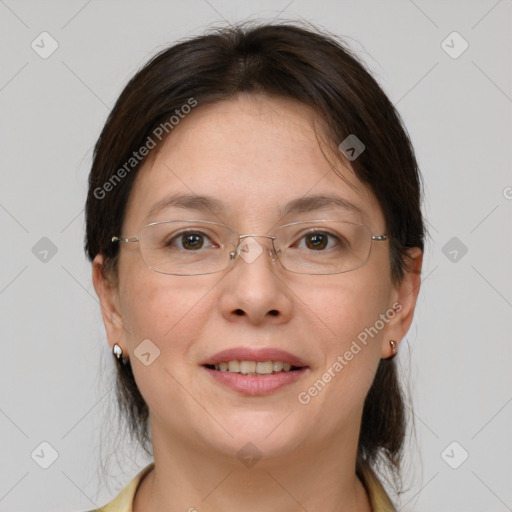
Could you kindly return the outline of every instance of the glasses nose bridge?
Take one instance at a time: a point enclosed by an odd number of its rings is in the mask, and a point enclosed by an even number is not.
[[[260,237],[269,238],[273,241],[276,237],[272,235],[264,234],[245,234],[243,235],[239,235],[239,240],[246,239],[244,238],[251,237]]]
[[[273,261],[276,261],[276,252],[274,244],[275,236],[266,234],[254,234],[249,234],[238,235],[238,242],[234,252],[233,250],[231,255],[233,260],[234,259],[242,254],[240,253],[244,252],[244,244],[245,240],[252,238],[266,238],[271,240],[270,248],[267,247],[267,251]],[[244,257],[245,260],[249,262],[247,258]]]

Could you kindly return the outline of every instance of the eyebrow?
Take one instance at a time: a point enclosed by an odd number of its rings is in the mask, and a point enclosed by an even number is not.
[[[351,202],[336,195],[330,194],[317,194],[294,199],[278,210],[280,216],[284,217],[293,214],[312,212],[319,210],[331,209],[335,207],[341,208],[355,213],[365,218],[367,217],[366,213],[358,206]],[[172,194],[160,200],[151,207],[146,218],[153,216],[164,209],[173,207],[202,212],[222,213],[225,209],[223,203],[214,197],[203,195],[177,194]]]
[[[219,213],[223,211],[223,203],[220,201],[210,196],[202,195],[178,194],[172,194],[165,197],[153,205],[149,211],[146,218],[149,218],[164,209],[174,207],[189,210],[194,210],[202,212],[212,212]]]
[[[317,194],[303,197],[293,200],[286,204],[284,208],[279,210],[282,216],[286,216],[293,213],[302,213],[311,212],[319,210],[331,209],[334,207],[340,207],[344,209],[358,214],[363,217],[366,217],[366,214],[360,207],[349,201],[336,195],[330,194]]]

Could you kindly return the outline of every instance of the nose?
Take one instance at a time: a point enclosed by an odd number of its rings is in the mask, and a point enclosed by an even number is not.
[[[239,242],[236,250],[231,253],[231,258],[234,259],[240,257],[247,263],[251,263],[260,256],[264,252],[268,253],[273,262],[275,262],[277,258],[272,244],[268,243],[264,246],[261,242],[262,242],[261,238],[266,238],[272,240],[276,239],[274,236],[268,235],[247,234],[239,236]],[[258,236],[260,239],[260,244],[255,240]]]
[[[234,260],[227,276],[221,281],[223,288],[220,299],[220,305],[223,316],[231,322],[248,322],[255,325],[267,322],[278,324],[287,322],[291,317],[293,307],[292,294],[284,282],[277,265],[277,259],[270,241],[273,237],[268,235],[243,235],[238,246],[231,256]]]

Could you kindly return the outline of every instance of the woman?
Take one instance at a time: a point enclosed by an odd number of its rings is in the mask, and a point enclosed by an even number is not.
[[[411,324],[420,283],[424,233],[419,172],[410,141],[392,104],[365,68],[337,39],[292,24],[226,28],[176,44],[153,58],[126,86],[108,119],[95,149],[87,206],[86,248],[93,265],[93,280],[101,305],[108,341],[117,363],[119,400],[134,434],[155,459],[102,511],[243,511],[386,511],[395,510],[374,469],[384,462],[398,480],[405,429],[404,406],[393,359]]]

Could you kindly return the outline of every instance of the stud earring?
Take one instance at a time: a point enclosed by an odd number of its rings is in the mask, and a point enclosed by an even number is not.
[[[397,353],[398,347],[397,341],[392,339],[389,343],[390,343],[392,350],[393,355],[395,355]]]
[[[113,354],[119,362],[120,363],[124,366],[128,363],[128,359],[125,359],[121,356],[123,356],[123,350],[120,345],[119,346],[116,342],[113,347]]]

